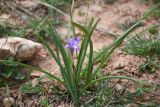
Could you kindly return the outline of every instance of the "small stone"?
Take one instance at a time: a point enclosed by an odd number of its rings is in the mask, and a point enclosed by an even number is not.
[[[3,99],[3,103],[4,107],[9,107],[13,106],[14,102],[15,104],[15,99],[11,97],[7,98],[9,97],[7,97]]]
[[[136,92],[136,88],[132,85],[130,86],[126,89],[126,90],[130,92],[131,93],[135,93]]]
[[[123,51],[122,50],[118,50],[117,53],[119,54],[123,54]]]
[[[120,91],[122,88],[123,87],[119,84],[117,84],[115,88],[116,88],[117,91]]]
[[[151,98],[148,96],[146,96],[145,99],[148,100]]]
[[[127,52],[123,52],[123,55],[127,55]]]
[[[136,68],[131,68],[130,72],[131,71],[133,72],[136,71]]]
[[[150,84],[154,83],[154,81],[152,80],[148,80],[149,85]]]

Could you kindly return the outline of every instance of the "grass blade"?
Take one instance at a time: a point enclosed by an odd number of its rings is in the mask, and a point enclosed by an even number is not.
[[[54,27],[49,23],[49,25],[51,29],[53,38],[54,38],[54,41],[57,45],[61,53],[63,60],[66,70],[65,71],[67,72],[61,72],[62,75],[65,80],[65,82],[66,84],[67,82],[66,87],[70,93],[75,102],[77,101],[78,92],[77,91],[75,81],[73,75],[74,72],[72,67],[72,63],[71,63],[69,58],[62,44],[59,36]],[[64,73],[66,74],[68,75],[64,75]]]
[[[138,27],[136,26],[138,26],[142,23],[141,20],[139,21],[125,32],[123,35],[118,38],[110,45],[106,47],[102,50],[99,52],[98,53],[94,58],[94,63],[95,63],[99,62],[103,57],[104,59],[104,57],[108,51],[109,50],[112,48],[112,51],[114,51],[114,49],[118,47],[119,45],[120,47],[120,45],[127,36],[134,30],[136,30],[134,29]]]
[[[144,81],[130,77],[122,76],[106,76],[108,77],[104,77],[93,81],[87,85],[83,88],[81,90],[80,94],[81,94],[89,87],[96,83],[104,80],[113,79],[126,79],[134,81],[140,83],[144,84],[146,82]]]
[[[87,75],[86,79],[87,78],[86,83],[87,85],[92,78],[92,75],[93,63],[92,64],[93,56],[93,44],[91,40],[90,41],[90,52],[88,64],[87,69]]]
[[[0,63],[7,65],[10,64],[16,64],[24,67],[28,69],[33,70],[39,71],[46,74],[47,75],[52,78],[56,80],[62,84],[64,85],[64,82],[59,78],[50,73],[49,72],[49,71],[44,70],[41,68],[29,65],[18,62],[6,60],[0,60]]]

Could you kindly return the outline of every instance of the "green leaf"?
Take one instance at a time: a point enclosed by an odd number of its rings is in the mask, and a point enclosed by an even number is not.
[[[73,25],[78,28],[86,34],[84,35],[89,35],[89,32],[87,28],[77,23],[73,22],[72,23]]]
[[[80,80],[80,76],[82,69],[82,67],[84,60],[87,50],[88,45],[90,40],[89,37],[90,36],[85,36],[83,42],[82,40],[81,49],[79,55],[77,64],[76,68],[76,72],[77,84],[78,84]]]
[[[99,18],[95,23],[95,25],[94,23],[90,30],[90,35],[89,33],[90,37],[93,33],[93,32],[95,29],[100,20]]]
[[[21,80],[25,79],[25,75],[21,73],[18,72],[15,78],[19,80]]]
[[[93,63],[93,44],[91,40],[90,41],[90,52],[89,59],[87,67],[87,75],[86,79],[87,77],[86,84],[87,84],[91,81],[92,77]]]
[[[121,36],[114,41],[113,43],[108,46],[103,48],[103,49],[98,52],[97,53],[95,57],[94,55],[94,59],[93,62],[96,63],[100,61],[102,60],[100,59],[107,58],[111,55],[109,54],[113,54],[111,53],[119,46],[120,46],[124,39],[134,30],[136,30],[134,29],[138,27],[136,26],[140,26],[138,25],[142,23],[141,20],[139,21],[125,32],[125,33],[121,35],[123,36]],[[108,54],[106,56],[106,53],[110,53]],[[107,56],[108,56],[108,57],[104,57]]]
[[[2,73],[2,75],[8,78],[12,76],[13,73],[15,68],[14,67],[10,67],[8,66],[6,70]]]
[[[154,34],[152,35],[157,34],[158,34],[158,28],[157,27],[153,27],[149,29],[149,33]]]
[[[65,50],[63,45],[62,44],[59,36],[54,27],[49,23],[49,25],[52,31],[52,35],[54,39],[54,41],[57,45],[61,53],[63,60],[66,70],[62,69],[61,68],[61,73],[65,82],[64,82],[66,87],[70,93],[75,102],[76,102],[78,94],[77,92],[75,80],[73,79],[76,78],[72,76],[75,74],[73,74],[74,72],[72,67],[72,63],[71,63],[69,58]]]
[[[42,98],[40,101],[40,105],[43,107],[49,107],[49,102],[47,98]]]
[[[44,70],[38,67],[25,64],[19,62],[4,60],[0,60],[0,63],[3,64],[7,65],[12,63],[13,64],[17,64],[17,65],[25,67],[31,70],[34,70],[39,71],[43,73],[44,73],[50,77],[54,80],[56,80],[61,83],[64,84],[64,83],[61,79],[50,73],[48,72],[50,71]]]
[[[147,12],[144,13],[143,18],[146,19],[154,14],[154,12],[158,10],[159,13],[160,3],[159,3],[153,7],[149,9]],[[160,13],[159,14],[160,14]]]
[[[41,92],[42,92],[42,88],[38,83],[37,85],[33,87],[32,84],[32,82],[30,80],[28,83],[21,85],[20,90],[21,93],[28,93],[33,94],[37,94]]]
[[[130,77],[122,76],[106,76],[108,77],[103,77],[98,79],[91,82],[81,89],[80,95],[81,94],[89,87],[96,83],[104,80],[107,80],[110,79],[108,80],[113,79],[125,79],[134,81],[139,83],[144,84],[147,82],[145,81],[144,81]]]

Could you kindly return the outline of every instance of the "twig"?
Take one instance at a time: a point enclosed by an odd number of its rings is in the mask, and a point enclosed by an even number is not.
[[[18,12],[19,15],[20,13],[14,6],[10,5],[10,2],[9,4],[6,0],[4,3],[4,4],[13,10]]]
[[[42,18],[34,14],[28,10],[16,4],[13,5],[17,5],[15,7],[11,5],[6,1],[5,4],[9,7],[14,10],[18,10],[17,9],[26,13],[27,14],[36,18],[39,20]],[[44,2],[38,1],[36,1],[40,4],[46,6],[55,10],[59,13],[66,17],[68,21],[69,19],[70,21],[70,16],[59,9],[54,6],[51,5]],[[109,32],[103,28],[99,27],[95,29],[97,30],[96,31],[100,32],[104,35],[109,35],[115,38],[117,38],[118,35],[119,37],[119,34],[116,34],[112,32]]]
[[[49,7],[55,10],[64,16],[69,19],[70,18],[68,14],[65,13],[59,9],[51,5],[44,2],[38,1],[37,1],[39,4]]]
[[[17,10],[18,8],[18,10],[27,14],[30,16],[37,18],[38,20],[42,19],[40,17],[34,14],[28,10],[20,6],[15,3],[11,3],[15,6],[12,6],[9,2],[5,1],[5,4],[9,7],[14,10]]]
[[[39,20],[42,19],[40,17],[34,14],[28,10],[20,6],[16,6],[18,7],[16,8],[26,13],[27,14],[36,18]]]

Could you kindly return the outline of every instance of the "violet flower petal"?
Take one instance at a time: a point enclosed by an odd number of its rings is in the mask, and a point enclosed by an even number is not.
[[[66,48],[70,47],[69,46],[68,43],[65,47]]]
[[[72,45],[77,45],[79,41],[78,37],[75,37],[72,41]]]
[[[67,42],[68,42],[66,46],[64,47],[67,48],[71,48],[69,49],[73,51],[72,52],[75,50],[80,51],[80,49],[78,45],[79,40],[78,37],[76,37],[72,39],[72,40],[71,42],[68,38]]]

